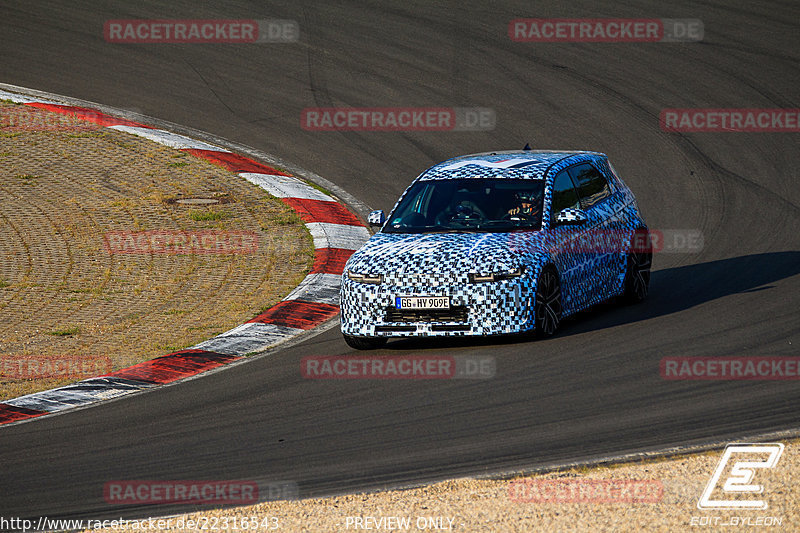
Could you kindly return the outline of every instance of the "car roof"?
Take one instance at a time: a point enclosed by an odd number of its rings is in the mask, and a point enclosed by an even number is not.
[[[424,171],[417,179],[421,181],[466,178],[543,179],[550,168],[556,165],[560,168],[569,164],[569,160],[587,160],[606,156],[602,153],[586,151],[524,150],[516,151],[502,151],[471,154],[456,157],[437,164]]]

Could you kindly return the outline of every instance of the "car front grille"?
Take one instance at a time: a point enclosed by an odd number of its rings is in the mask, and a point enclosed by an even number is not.
[[[403,323],[414,322],[466,322],[468,315],[467,306],[455,306],[448,309],[403,310],[392,307],[386,307],[385,322]]]
[[[444,332],[469,331],[472,327],[468,324],[443,324],[439,325],[434,325],[430,326],[431,330],[435,332],[439,331]]]
[[[461,274],[453,272],[433,273],[422,273],[406,272],[400,273],[386,272],[384,279],[385,284],[407,287],[411,286],[422,287],[449,287],[458,284],[468,283],[468,278],[466,273]]]
[[[416,326],[376,326],[375,329],[376,333],[383,333],[406,332],[414,332],[417,330]]]

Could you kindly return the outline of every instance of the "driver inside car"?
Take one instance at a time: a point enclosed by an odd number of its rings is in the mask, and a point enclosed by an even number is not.
[[[515,197],[517,205],[508,211],[508,215],[513,220],[540,220],[541,216],[541,202],[539,196],[532,192],[521,192],[516,192]]]

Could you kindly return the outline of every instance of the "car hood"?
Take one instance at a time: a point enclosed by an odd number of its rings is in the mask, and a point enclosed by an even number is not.
[[[455,272],[462,273],[472,272],[485,273],[513,270],[529,261],[530,257],[538,251],[540,232],[482,233],[442,233],[412,234],[378,233],[350,258],[346,267],[354,272],[365,274],[408,273],[451,273]]]

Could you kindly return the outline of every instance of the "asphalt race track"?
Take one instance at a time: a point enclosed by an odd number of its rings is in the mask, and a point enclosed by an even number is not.
[[[486,380],[379,381],[303,380],[299,368],[302,356],[351,354],[336,328],[267,357],[153,392],[0,429],[0,515],[27,517],[135,517],[186,511],[185,507],[112,507],[103,500],[103,484],[114,479],[212,479],[293,480],[303,497],[411,484],[453,477],[494,473],[798,428],[800,391],[796,381],[665,381],[659,375],[659,360],[669,356],[800,356],[800,138],[797,133],[668,133],[658,126],[663,108],[800,108],[800,4],[791,1],[682,3],[506,2],[503,8],[463,3],[345,1],[333,3],[229,1],[195,2],[5,1],[0,18],[0,81],[120,107],[203,130],[278,156],[329,179],[371,207],[387,210],[417,173],[439,160],[466,153],[524,146],[605,151],[635,195],[651,228],[703,231],[702,251],[656,255],[649,300],[635,307],[607,306],[564,324],[556,339],[471,342],[391,342],[381,354],[491,355],[496,358],[497,376]],[[704,22],[705,40],[685,43],[520,43],[508,38],[508,22],[519,17],[699,18]],[[111,44],[102,39],[106,19],[182,19],[291,19],[300,23],[300,42],[280,44]],[[380,107],[491,107],[497,114],[493,131],[435,132],[314,132],[300,128],[302,109],[328,106]]]

